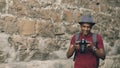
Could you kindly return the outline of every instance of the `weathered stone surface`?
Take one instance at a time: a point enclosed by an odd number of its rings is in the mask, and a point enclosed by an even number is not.
[[[5,16],[1,19],[3,20],[2,26],[3,24],[2,28],[4,29],[2,31],[6,33],[13,34],[13,33],[17,33],[18,29],[18,27],[16,21],[16,17],[14,16]]]
[[[29,19],[21,18],[22,19],[18,19],[18,24],[17,24],[19,28],[19,33],[23,35],[30,35],[35,33],[35,22],[33,20]]]
[[[120,57],[120,55],[115,55],[111,56],[107,56],[105,61],[101,62],[100,68],[109,68],[110,67],[115,68],[119,68],[120,67],[118,61],[119,63]],[[104,66],[103,64],[104,62]],[[114,59],[114,60],[113,61],[113,59]]]
[[[70,11],[66,11],[68,10],[64,11],[64,18],[67,18],[63,20],[67,20],[65,21],[72,23],[73,19],[72,16],[73,18],[72,12]]]
[[[8,40],[7,40],[9,36],[8,34],[0,33],[0,63],[3,62],[1,63],[7,62],[9,52],[10,48],[10,46]]]
[[[0,11],[1,13],[5,13],[5,10],[6,4],[5,0],[0,0]]]
[[[15,63],[11,63],[5,64],[0,65],[0,68],[7,68],[5,67],[10,68],[41,68],[39,67],[44,68],[73,68],[73,64],[71,63],[74,63],[70,60],[51,60],[43,61],[39,61],[35,60],[37,61],[31,61],[26,63],[26,62]]]
[[[118,0],[106,0],[106,1],[109,5],[114,6],[120,7],[120,3],[119,5],[120,1]]]
[[[37,32],[40,36],[47,37],[54,37],[55,27],[52,23],[48,21],[48,22],[43,20],[39,20],[37,23],[36,27],[37,26],[36,30],[37,28]]]
[[[120,9],[119,0],[0,0],[0,52],[0,68],[18,68],[16,67],[23,68],[44,68],[44,66],[46,66],[45,68],[73,68],[71,67],[72,61],[72,59],[68,60],[66,60],[66,55],[67,47],[68,49],[70,42],[71,35],[79,31],[79,25],[78,23],[82,15],[93,15],[94,20],[96,24],[93,28],[92,32],[98,33],[102,35],[104,41],[106,54],[107,56],[106,60],[102,61],[101,60],[100,68],[119,68],[119,57],[120,51],[119,47],[120,37],[120,23],[119,25],[120,17]],[[34,60],[38,60],[36,61],[34,63]],[[30,62],[25,62],[25,61],[29,61]],[[110,62],[112,63],[107,63]]]

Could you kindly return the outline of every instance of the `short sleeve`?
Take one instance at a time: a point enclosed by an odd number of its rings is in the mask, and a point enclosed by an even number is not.
[[[74,34],[71,38],[70,46],[71,45],[75,45],[75,36]]]
[[[99,50],[100,48],[104,49],[104,46],[102,36],[98,34],[97,37],[97,43]]]

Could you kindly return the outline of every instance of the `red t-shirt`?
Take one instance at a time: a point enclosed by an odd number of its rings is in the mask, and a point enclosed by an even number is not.
[[[74,68],[97,68],[98,66],[98,64],[99,62],[94,54],[88,50],[86,50],[85,54],[81,54],[78,49],[77,51],[74,65]],[[82,34],[83,33],[79,33],[82,35],[80,35],[79,40],[84,39],[88,41],[92,42],[92,44],[94,44],[93,41],[92,37],[92,33],[88,34],[90,35],[84,36]],[[100,48],[104,48],[103,43],[102,37],[98,34],[97,35],[97,44],[98,50]],[[73,35],[71,41],[70,45],[71,43],[71,45],[75,45],[75,35]]]

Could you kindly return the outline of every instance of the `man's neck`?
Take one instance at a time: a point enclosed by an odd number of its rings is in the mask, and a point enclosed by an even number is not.
[[[83,34],[83,33],[81,34],[85,37],[90,35],[91,33],[90,31],[88,34]]]

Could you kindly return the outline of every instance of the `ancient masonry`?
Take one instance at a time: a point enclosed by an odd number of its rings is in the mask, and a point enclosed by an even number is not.
[[[120,61],[119,63],[120,57],[120,23],[119,25],[120,19],[120,1],[118,0],[0,0],[0,68],[49,68],[73,68],[73,63],[72,58],[70,59],[66,59],[66,52],[69,45],[71,36],[76,32],[79,31],[79,26],[78,22],[80,19],[82,15],[92,15],[96,24],[93,28],[93,32],[101,34],[104,40],[104,43],[107,57],[105,61],[101,61],[100,68],[120,68]]]

